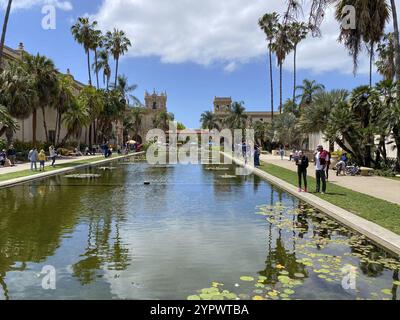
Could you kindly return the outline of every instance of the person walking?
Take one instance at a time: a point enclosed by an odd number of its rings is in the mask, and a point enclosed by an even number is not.
[[[40,165],[39,170],[39,171],[43,171],[44,173],[45,169],[46,155],[44,150],[42,149],[38,155],[39,165]]]
[[[326,179],[328,182],[329,178],[329,173],[331,162],[331,153],[328,151],[326,151],[327,158],[326,159]]]
[[[283,146],[281,146],[280,149],[279,154],[280,152],[281,160],[285,159],[284,158],[285,151]]]
[[[326,173],[327,156],[327,152],[324,150],[322,145],[317,146],[317,151],[315,155],[315,159],[316,179],[316,193],[320,193],[321,189],[321,182],[322,184],[322,194],[325,194],[327,186],[326,181],[326,177],[325,173]]]
[[[257,144],[255,147],[254,154],[254,165],[255,167],[259,167],[261,165],[260,162],[260,155],[261,153],[260,148]]]
[[[11,162],[11,166],[15,166],[16,160],[16,151],[13,145],[14,144],[11,144],[8,149],[7,152],[7,157],[10,161]]]
[[[52,161],[51,167],[55,167],[55,163],[57,155],[57,154],[53,145],[49,147],[49,154],[50,158]]]
[[[296,159],[296,163],[298,170],[298,178],[299,192],[301,192],[304,190],[304,192],[308,192],[307,185],[307,169],[309,166],[309,160],[307,156],[301,151],[299,151],[298,154],[299,157]],[[304,179],[304,188],[303,190],[302,187],[302,183]]]
[[[31,149],[28,155],[28,158],[30,162],[31,166],[31,171],[37,171],[37,170],[38,152],[36,148],[37,147],[33,147],[33,149]]]

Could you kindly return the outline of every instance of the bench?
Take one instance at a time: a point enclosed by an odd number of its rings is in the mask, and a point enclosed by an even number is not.
[[[366,167],[361,167],[360,170],[360,175],[363,176],[369,176],[373,175],[374,171],[374,169]]]

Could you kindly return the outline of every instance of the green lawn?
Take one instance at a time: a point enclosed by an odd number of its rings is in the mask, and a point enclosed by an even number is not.
[[[97,156],[99,157],[94,157],[90,159],[84,160],[78,160],[67,163],[57,165],[57,162],[55,169],[48,165],[51,163],[49,162],[46,163],[45,172],[50,172],[61,169],[65,168],[69,168],[98,161],[104,159],[104,156]],[[30,170],[24,170],[22,171],[0,175],[0,182],[6,181],[11,179],[15,179],[25,177],[36,175],[41,173],[43,172],[37,171],[38,172],[33,172]],[[39,169],[39,162],[38,164],[37,163]]]
[[[331,203],[380,225],[400,235],[400,206],[395,204],[353,191],[352,190],[335,185],[328,182],[327,190],[327,194],[323,195],[319,194],[314,194],[317,196]],[[297,177],[297,173],[292,171],[275,165],[262,163],[260,169],[283,180],[296,186],[298,185]],[[310,192],[315,191],[316,182],[314,178],[308,177],[308,188]]]

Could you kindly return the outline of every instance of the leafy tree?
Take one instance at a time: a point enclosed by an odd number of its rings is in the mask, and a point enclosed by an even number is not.
[[[203,129],[207,129],[211,131],[211,130],[219,128],[218,121],[214,113],[210,111],[207,111],[203,113],[202,112],[200,121]]]
[[[45,133],[46,142],[49,142],[46,118],[46,108],[54,105],[54,102],[58,94],[58,80],[57,71],[55,68],[54,62],[46,57],[39,54],[35,56],[24,54],[21,63],[21,65],[32,78],[33,80],[33,86],[38,98],[37,104],[32,106],[33,109],[32,118],[33,145],[36,141],[37,111],[40,108],[42,112],[43,121],[43,125]]]
[[[393,33],[387,33],[383,38],[377,47],[378,56],[378,60],[376,61],[376,65],[379,73],[383,76],[385,80],[394,80],[396,71],[395,60],[395,46]]]
[[[18,130],[18,123],[12,118],[7,109],[7,108],[1,105],[0,106],[0,137],[5,133],[10,130],[13,132],[17,132],[15,131]]]
[[[233,102],[230,107],[230,109],[229,114],[225,120],[225,124],[228,128],[232,130],[239,129],[245,129],[248,118],[248,117],[245,113],[245,111],[244,102]]]

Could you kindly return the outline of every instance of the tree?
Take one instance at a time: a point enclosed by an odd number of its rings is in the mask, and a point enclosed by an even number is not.
[[[227,117],[225,121],[225,123],[228,127],[228,128],[232,130],[241,129],[241,130],[245,129],[248,118],[248,117],[245,113],[245,111],[244,102],[233,102],[230,107],[229,115]]]
[[[271,105],[271,113],[272,123],[274,120],[274,92],[273,81],[272,58],[273,42],[277,32],[277,28],[279,21],[279,15],[275,12],[269,14],[265,14],[259,21],[259,25],[263,32],[265,33],[268,44],[269,60],[269,67],[270,83]]]
[[[303,106],[312,104],[314,95],[318,93],[323,91],[326,87],[322,84],[319,84],[314,80],[303,79],[303,85],[297,86],[296,90],[299,90],[303,92],[299,95],[296,97],[301,99],[300,105]]]
[[[115,28],[113,32],[107,32],[106,37],[106,46],[107,50],[109,50],[113,56],[116,63],[115,76],[115,84],[114,82],[115,87],[117,86],[118,76],[119,61],[120,57],[124,55],[132,45],[131,42],[126,36],[125,32],[121,30],[116,29]]]
[[[146,111],[144,108],[140,107],[135,107],[130,110],[130,121],[129,121],[131,129],[133,132],[133,139],[137,140],[139,139],[137,139],[139,135],[140,129],[142,125],[143,116],[144,116]]]
[[[1,105],[0,106],[0,137],[5,133],[10,130],[13,132],[17,132],[15,131],[18,130],[18,123],[12,118],[7,109],[7,108]]]
[[[297,48],[300,42],[306,38],[309,30],[307,25],[305,23],[293,22],[293,23],[289,25],[289,38],[293,46],[294,60],[294,76],[293,97],[293,102],[295,105],[296,101],[296,91],[297,85],[296,81],[297,69]]]
[[[6,9],[5,16],[3,24],[2,33],[0,43],[0,70],[2,66],[3,51],[4,49],[6,35],[8,23],[12,5],[12,0],[8,0],[8,4]]]
[[[267,144],[269,141],[270,143],[273,141],[274,135],[273,125],[270,123],[258,121],[253,124],[253,126],[255,137],[255,141],[261,145],[264,148]]]
[[[300,126],[302,131],[306,133],[317,133],[322,132],[326,138],[326,131],[331,113],[335,106],[342,103],[346,103],[348,98],[349,94],[346,90],[333,90],[329,92],[324,91],[317,93],[314,97],[313,102],[308,107],[303,109],[300,121]],[[334,151],[333,149],[335,140],[330,139],[330,152]]]
[[[36,144],[36,132],[37,110],[39,107],[42,111],[43,123],[45,134],[46,142],[48,142],[48,134],[45,109],[53,105],[53,103],[57,95],[58,85],[58,81],[57,72],[53,61],[44,56],[39,55],[33,56],[28,54],[24,54],[21,64],[28,74],[30,74],[34,82],[34,90],[36,91],[38,99],[38,104],[33,107],[33,144]]]
[[[214,129],[218,129],[218,121],[214,113],[210,111],[207,111],[203,113],[202,112],[200,121],[203,129],[213,130]]]
[[[99,52],[98,58],[98,62],[93,65],[93,67],[96,71],[97,72],[101,72],[99,71],[103,70],[103,83],[106,87],[107,91],[109,89],[109,85],[111,77],[111,68],[109,62],[109,54],[108,50],[104,49],[103,50]]]
[[[80,141],[83,128],[88,126],[91,121],[90,112],[84,99],[78,99],[78,102],[72,105],[72,107],[65,113],[63,117],[63,121],[65,124],[67,129],[67,133],[63,140],[61,144],[64,145],[70,137],[74,137],[74,138],[78,139],[78,150],[80,150]]]
[[[72,34],[75,40],[78,44],[83,45],[85,52],[87,56],[87,63],[89,79],[89,85],[92,85],[92,81],[90,63],[90,51],[94,46],[94,31],[97,25],[97,21],[90,22],[89,18],[79,17],[75,25],[72,26],[71,29]]]
[[[94,66],[94,70],[96,75],[96,79],[97,89],[100,89],[99,78],[99,69],[100,71],[98,64],[98,50],[102,48],[104,44],[104,38],[102,33],[101,30],[92,29],[92,35],[91,48],[94,52],[94,60],[95,58]]]
[[[89,145],[92,146],[93,140],[92,131],[93,127],[92,124],[95,119],[100,115],[104,108],[105,102],[104,94],[99,90],[91,86],[87,86],[79,93],[78,100],[78,104],[83,105],[88,111],[90,116],[91,122],[89,129]]]
[[[299,148],[304,138],[301,131],[300,127],[298,123],[298,120],[294,114],[289,112],[284,112],[278,116],[275,122],[274,127],[276,134],[276,136],[280,143],[287,145],[291,148],[292,147]]]
[[[389,20],[390,14],[390,7],[386,0],[377,0],[373,1],[367,0],[340,0],[336,6],[336,19],[341,22],[344,18],[343,10],[345,6],[350,5],[354,6],[356,14],[356,28],[341,29],[339,41],[343,43],[353,58],[354,72],[356,72],[358,64],[358,57],[361,51],[361,45],[363,41],[366,45],[370,58],[370,79],[369,84],[372,88],[372,73],[375,45],[381,40],[384,35],[386,25]]]
[[[278,24],[275,40],[271,47],[273,51],[276,55],[279,68],[280,72],[280,105],[279,109],[281,115],[283,106],[283,64],[288,54],[292,49],[292,45],[290,41],[288,32],[289,30],[287,26],[280,24]]]
[[[377,69],[379,73],[383,76],[385,80],[394,80],[396,74],[395,55],[395,48],[394,37],[393,33],[387,33],[383,38],[377,47],[378,56],[378,60],[376,62]]]
[[[56,138],[55,145],[58,145],[60,141],[60,136],[62,120],[63,115],[72,107],[76,104],[76,99],[73,93],[74,88],[73,87],[73,78],[69,75],[63,75],[62,74],[58,75],[58,79],[59,77],[58,84],[59,88],[58,89],[58,95],[55,101],[56,109],[57,110],[56,117]]]
[[[154,127],[160,129],[164,131],[168,131],[169,127],[169,123],[170,121],[174,121],[174,115],[165,111],[162,111],[158,113],[153,120],[153,123]]]
[[[128,78],[124,75],[119,75],[117,81],[117,86],[112,85],[112,88],[118,90],[124,98],[126,102],[126,103],[129,107],[131,101],[134,102],[135,107],[136,106],[140,106],[142,105],[139,99],[135,96],[130,93],[134,92],[137,89],[138,85],[129,85],[128,82]]]
[[[28,118],[32,113],[32,106],[37,105],[37,94],[34,88],[34,80],[19,63],[12,62],[8,65],[7,69],[0,73],[0,104],[6,107],[10,115],[15,118],[23,120]]]

